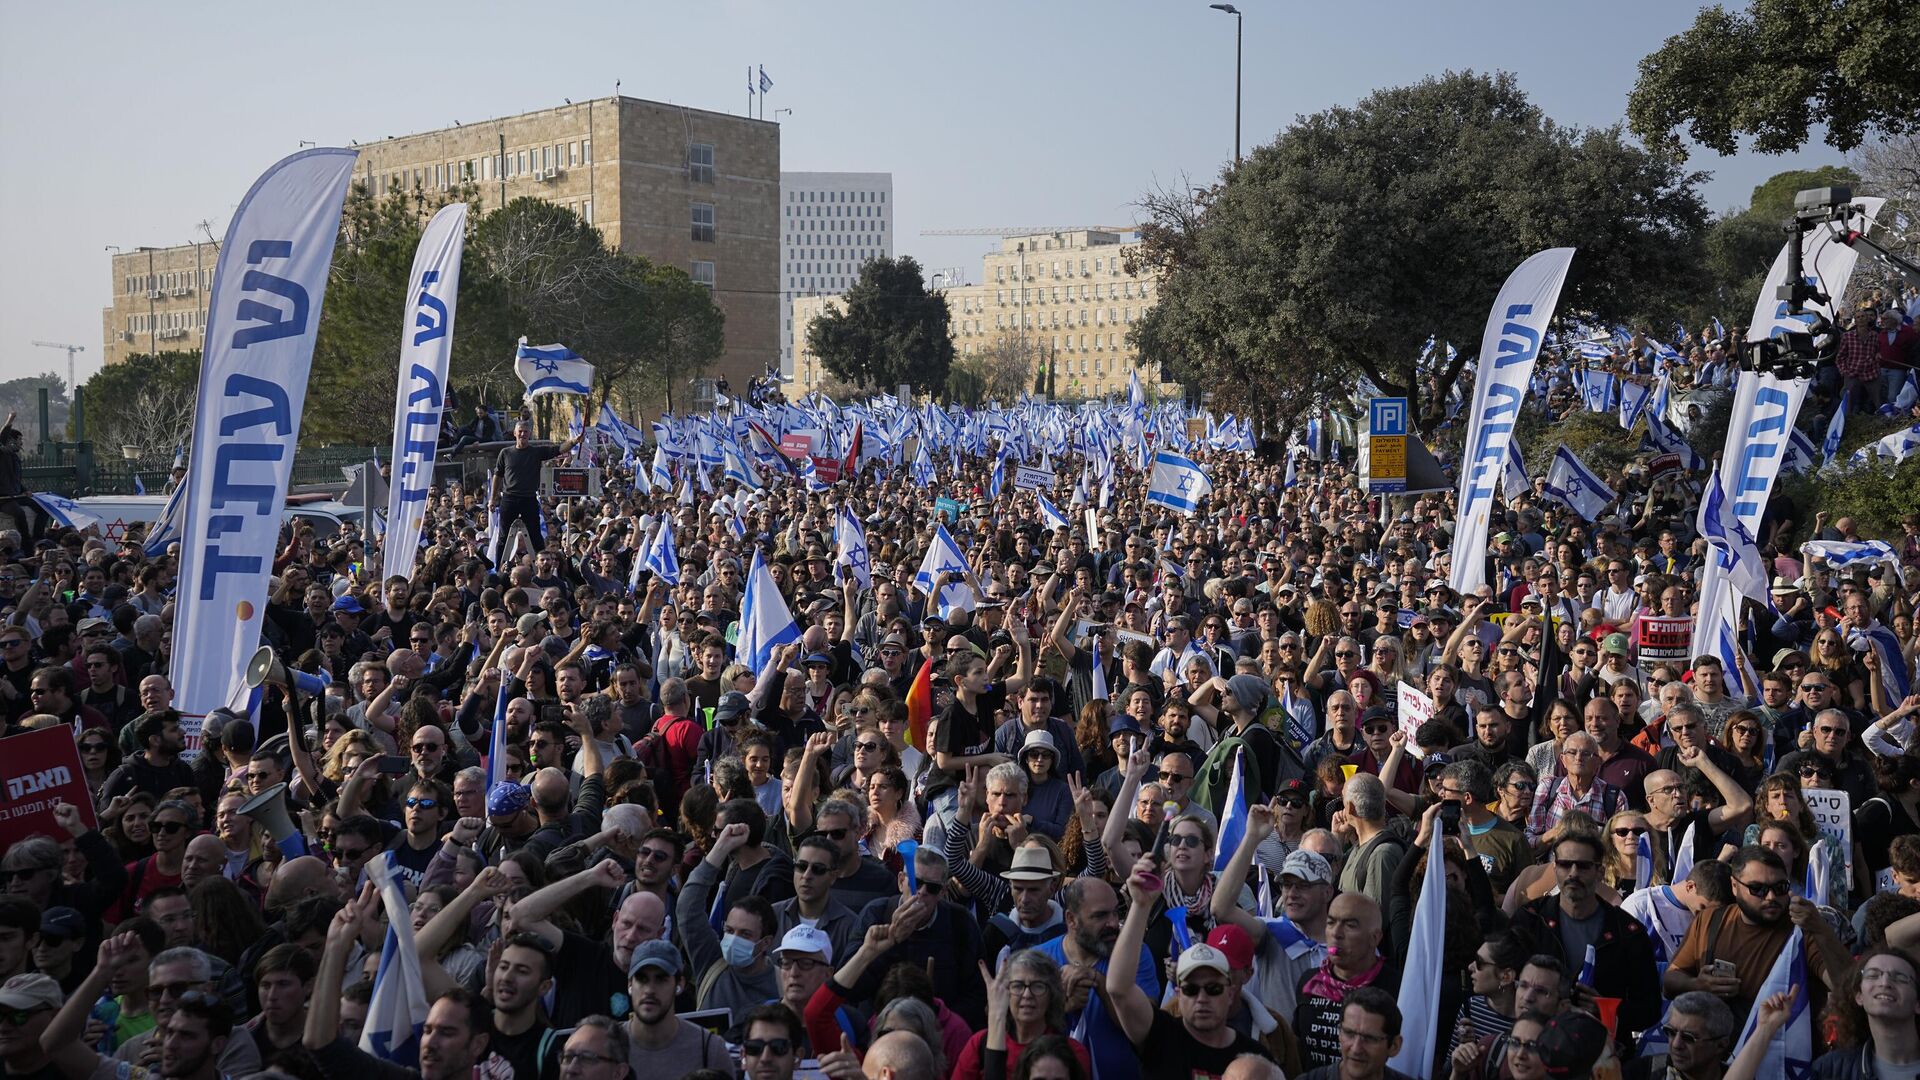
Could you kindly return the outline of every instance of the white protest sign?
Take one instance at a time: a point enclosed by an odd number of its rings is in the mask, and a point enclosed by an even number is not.
[[[1832,838],[1843,853],[1850,878],[1853,869],[1851,827],[1850,796],[1846,791],[1833,789],[1802,789],[1801,796],[1812,816],[1821,835]]]
[[[1429,695],[1410,684],[1403,681],[1398,683],[1397,696],[1399,730],[1406,735],[1405,752],[1415,758],[1424,758],[1424,753],[1415,740],[1415,733],[1434,713],[1435,703]]]
[[[1055,474],[1047,469],[1030,466],[1021,465],[1016,467],[1013,486],[1017,489],[1034,489],[1051,490],[1055,482]]]

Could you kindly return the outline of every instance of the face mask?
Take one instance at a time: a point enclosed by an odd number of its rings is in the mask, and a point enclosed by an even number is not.
[[[750,941],[735,934],[727,934],[722,937],[721,946],[722,956],[732,968],[744,968],[750,966],[755,959],[756,942]]]

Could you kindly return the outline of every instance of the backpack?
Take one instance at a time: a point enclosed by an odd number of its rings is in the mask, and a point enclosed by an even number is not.
[[[1218,818],[1231,785],[1235,756],[1244,748],[1244,784],[1250,800],[1258,799],[1275,790],[1282,780],[1305,777],[1308,771],[1304,763],[1286,740],[1278,737],[1261,722],[1246,728],[1245,733],[1232,732],[1217,741],[1198,768],[1190,796],[1192,801],[1206,807]],[[1261,755],[1254,752],[1249,737],[1258,738],[1263,736],[1277,746],[1279,767],[1275,776],[1264,776]]]

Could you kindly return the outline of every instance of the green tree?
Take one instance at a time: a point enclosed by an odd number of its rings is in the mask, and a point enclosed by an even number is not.
[[[15,426],[22,434],[26,446],[31,447],[41,441],[39,405],[39,392],[43,387],[49,391],[49,425],[54,432],[64,431],[68,427],[70,404],[67,396],[68,388],[64,377],[50,371],[36,375],[0,381],[0,419],[8,413],[16,413]]]
[[[1509,74],[1450,73],[1412,86],[1378,91],[1357,105],[1303,117],[1230,171],[1221,185],[1195,194],[1189,185],[1145,198],[1142,242],[1131,254],[1133,265],[1159,276],[1159,300],[1131,332],[1142,359],[1176,381],[1212,390],[1220,407],[1284,424],[1325,399],[1349,395],[1362,374],[1387,392],[1424,398],[1429,411],[1445,396],[1478,344],[1490,304],[1513,267],[1537,250],[1563,245],[1579,248],[1559,306],[1601,319],[1630,319],[1646,310],[1671,315],[1674,296],[1692,290],[1707,213],[1694,188],[1702,178],[1631,144],[1617,128],[1582,130],[1560,127],[1533,106]],[[1429,382],[1416,377],[1416,360],[1429,333],[1458,344],[1458,358]]]
[[[868,389],[890,389],[902,382],[937,391],[946,387],[954,356],[950,333],[950,312],[944,295],[928,292],[920,265],[910,257],[872,259],[862,267],[858,282],[845,294],[845,303],[818,316],[807,329],[807,345],[832,375]]]
[[[1627,114],[1633,129],[1649,146],[1659,146],[1684,156],[1685,148],[1676,131],[1683,127],[1692,140],[1723,155],[1735,153],[1743,136],[1761,153],[1784,153],[1804,145],[1814,122],[1826,126],[1826,144],[1844,152],[1860,145],[1871,130],[1886,135],[1920,131],[1920,63],[1914,62],[1913,43],[1920,38],[1920,6],[1903,0],[1752,0],[1746,9],[1733,12],[1717,5],[1702,8],[1693,26],[1641,60],[1639,77],[1628,99]]]

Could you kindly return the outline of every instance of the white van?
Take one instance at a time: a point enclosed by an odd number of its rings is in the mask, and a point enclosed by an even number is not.
[[[75,500],[78,506],[102,519],[101,531],[107,539],[118,541],[131,524],[144,523],[150,526],[158,520],[166,502],[166,496],[149,494],[88,496]],[[323,496],[295,495],[289,497],[284,517],[289,521],[301,521],[313,526],[317,539],[327,539],[340,532],[342,525],[348,522],[358,525],[362,517],[362,509]]]

